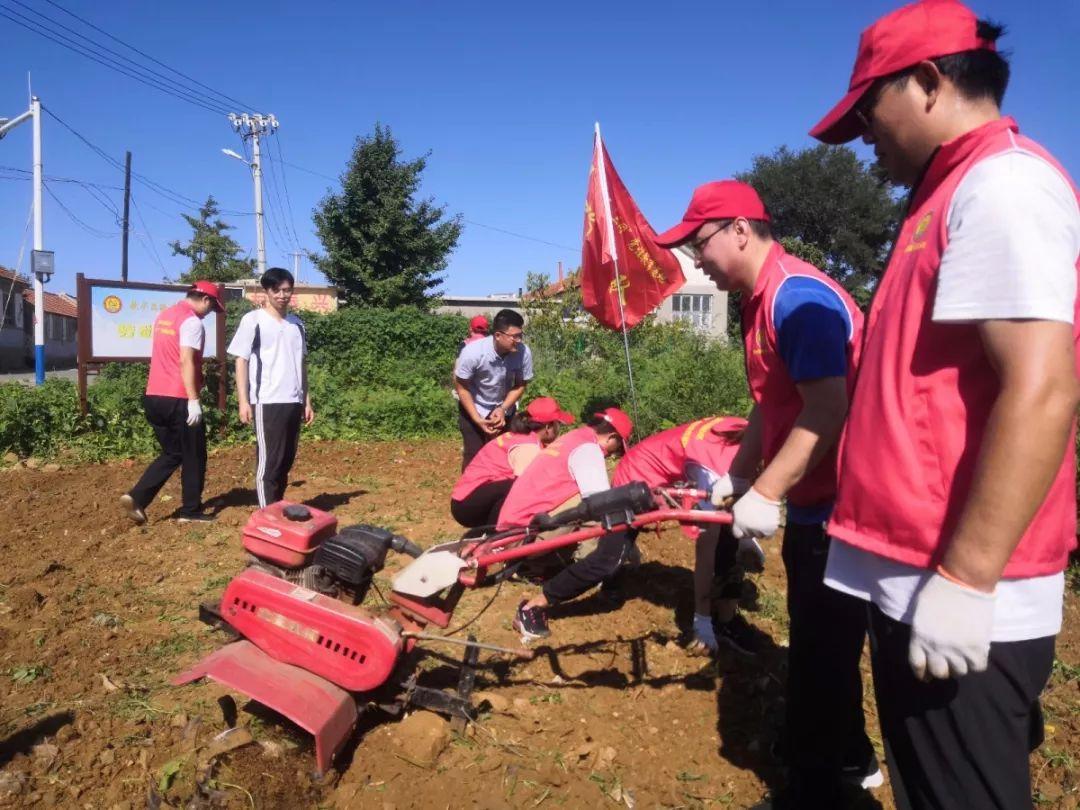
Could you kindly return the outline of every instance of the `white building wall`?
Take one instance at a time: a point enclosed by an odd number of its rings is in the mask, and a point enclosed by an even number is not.
[[[661,321],[670,322],[676,319],[675,300],[676,296],[707,296],[710,311],[707,318],[698,318],[706,322],[701,327],[713,336],[722,338],[727,336],[727,292],[718,290],[715,285],[694,263],[690,258],[680,251],[672,251],[680,263],[686,282],[680,289],[666,299],[657,311],[657,316]],[[681,313],[677,317],[689,319],[689,315]],[[698,299],[696,303],[700,304],[702,299]]]

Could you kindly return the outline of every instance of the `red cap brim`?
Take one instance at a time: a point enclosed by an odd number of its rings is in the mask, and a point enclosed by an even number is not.
[[[846,143],[862,135],[865,129],[854,111],[855,106],[873,83],[873,79],[869,79],[861,85],[849,91],[809,133],[813,137],[827,144],[837,145]]]
[[[563,424],[568,425],[573,424],[575,420],[572,414],[561,410],[556,412],[552,421],[557,421]]]
[[[654,240],[659,246],[666,248],[671,248],[688,240],[703,223],[700,221],[685,221],[685,220],[670,229],[656,236]]]

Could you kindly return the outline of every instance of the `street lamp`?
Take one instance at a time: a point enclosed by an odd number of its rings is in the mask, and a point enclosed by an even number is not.
[[[254,185],[257,253],[257,269],[260,276],[266,271],[266,258],[263,219],[262,190],[262,176],[259,143],[258,138],[253,138],[253,158],[250,162],[242,156],[231,149],[225,148],[221,150],[224,155],[238,160],[251,168]]]

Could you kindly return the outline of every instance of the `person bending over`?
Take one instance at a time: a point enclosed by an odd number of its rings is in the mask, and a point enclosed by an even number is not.
[[[540,397],[530,402],[523,411],[514,415],[509,430],[483,446],[459,478],[451,494],[451,514],[458,523],[469,529],[494,526],[504,502],[515,480],[543,448],[551,444],[559,435],[561,425],[571,425],[574,420],[572,415],[562,410],[556,400],[550,397]]]

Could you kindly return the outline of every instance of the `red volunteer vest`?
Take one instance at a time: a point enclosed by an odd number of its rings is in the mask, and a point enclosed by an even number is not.
[[[520,434],[516,433],[503,433],[493,440],[486,443],[471,461],[461,475],[451,493],[451,500],[462,501],[478,487],[486,483],[510,479],[515,476],[509,461],[509,453],[515,447],[528,444],[539,446],[540,440],[537,433]]]
[[[152,341],[152,351],[146,395],[173,397],[187,400],[187,396],[181,375],[179,334],[181,324],[189,318],[198,317],[185,298],[181,301],[160,313],[154,323]],[[195,383],[197,393],[203,386],[202,362],[202,346],[195,354]]]
[[[569,470],[568,459],[573,450],[590,442],[599,444],[596,433],[590,427],[584,426],[564,434],[546,448],[542,450],[513,484],[500,511],[497,528],[526,525],[536,514],[548,511],[562,504],[580,492]]]
[[[762,424],[763,461],[767,465],[781,448],[803,407],[801,396],[778,351],[778,340],[773,319],[774,304],[777,292],[787,279],[798,276],[808,276],[822,281],[839,296],[847,310],[853,327],[848,342],[848,384],[849,396],[853,387],[861,340],[863,317],[856,304],[842,287],[812,265],[792,256],[777,242],[772,247],[763,265],[752,294],[744,299],[741,316],[747,377],[752,396],[758,408]],[[788,503],[800,506],[814,506],[831,502],[836,494],[837,450],[834,446],[813,470],[809,471],[787,494]]]
[[[1012,118],[1001,118],[945,144],[936,152],[915,192],[869,314],[857,388],[841,445],[842,463],[838,499],[828,531],[845,542],[887,558],[926,569],[937,565],[967,501],[989,413],[999,392],[998,376],[988,362],[975,324],[933,322],[932,313],[941,258],[947,244],[947,217],[954,193],[967,172],[979,161],[1015,149],[1040,157],[1069,179],[1059,164],[1039,145],[1020,135]],[[1024,578],[1061,572],[1076,541],[1075,451],[1073,438],[1046,497],[1003,571],[1006,578]],[[1080,342],[1080,311],[1074,319],[1074,343]]]
[[[633,481],[640,481],[651,487],[669,485],[683,479],[686,462],[693,461],[721,475],[726,472],[738,448],[738,443],[723,435],[744,429],[747,420],[734,417],[712,417],[688,423],[654,434],[631,447],[620,461],[613,476],[613,486],[620,486]]]

